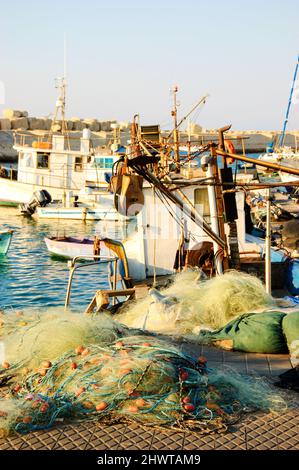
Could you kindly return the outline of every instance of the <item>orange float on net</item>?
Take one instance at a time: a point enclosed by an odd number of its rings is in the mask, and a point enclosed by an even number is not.
[[[83,357],[88,355],[89,353],[89,349],[86,348],[82,350],[84,351],[81,352],[81,356],[83,356]]]
[[[105,402],[101,402],[97,404],[96,407],[96,411],[101,411],[105,410],[108,406],[109,405]]]
[[[32,417],[30,416],[25,416],[23,419],[23,423],[31,423],[32,421]]]
[[[77,355],[81,355],[82,353],[85,349],[85,347],[81,345],[81,346],[76,347],[75,352]]]
[[[185,396],[184,398],[183,396],[182,402],[183,404],[187,404],[191,402],[191,398],[189,396]]]
[[[195,406],[193,404],[189,403],[190,404],[185,404],[184,406],[184,410],[188,412],[193,412],[195,410]]]
[[[47,361],[43,361],[41,365],[42,368],[46,369],[51,368],[52,364],[50,361],[46,360]]]
[[[42,404],[40,408],[40,412],[45,413],[47,412],[49,407],[48,403],[43,403],[45,404]]]
[[[138,408],[142,408],[146,406],[147,405],[146,401],[142,398],[140,398],[136,400],[135,399],[135,403]]]
[[[127,408],[130,413],[138,413],[139,409],[137,406],[131,405],[129,406],[127,407],[129,408]]]
[[[85,392],[85,388],[83,387],[82,387],[78,389],[76,393],[76,397],[78,397],[83,393]]]

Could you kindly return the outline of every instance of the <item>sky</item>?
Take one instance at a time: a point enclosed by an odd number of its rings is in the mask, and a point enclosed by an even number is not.
[[[64,36],[66,37],[67,89],[67,116],[104,120],[115,119],[122,121],[132,120],[133,115],[139,113],[143,124],[160,124],[168,129],[171,125],[170,113],[172,101],[170,90],[174,85],[178,85],[179,117],[183,117],[203,95],[210,94],[205,104],[192,119],[205,128],[216,128],[231,123],[234,129],[279,130],[283,123],[299,48],[299,0],[225,0],[125,0],[25,0],[0,0],[0,92],[5,91],[0,108],[1,115],[3,108],[26,109],[33,116],[46,116],[54,111],[57,92],[54,79],[63,74],[64,54]],[[299,129],[299,98],[292,106],[288,129]]]

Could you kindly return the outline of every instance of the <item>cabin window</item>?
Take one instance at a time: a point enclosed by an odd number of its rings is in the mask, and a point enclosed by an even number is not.
[[[111,169],[113,165],[114,159],[111,157],[96,157],[94,165],[101,168],[107,169]]]
[[[207,223],[210,223],[210,208],[209,204],[208,191],[207,187],[203,187],[195,190],[194,195],[194,203],[197,208],[199,212]]]
[[[49,158],[50,154],[48,153],[39,153],[38,151],[37,156],[37,168],[40,169],[48,169],[49,167]]]
[[[82,172],[83,170],[83,157],[79,156],[77,157],[75,157],[75,161],[74,168],[76,172]]]

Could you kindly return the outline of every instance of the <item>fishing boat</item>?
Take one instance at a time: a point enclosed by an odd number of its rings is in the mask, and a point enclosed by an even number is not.
[[[131,279],[129,273],[129,269],[127,257],[122,243],[116,240],[105,238],[101,239],[96,235],[94,239],[86,238],[80,238],[64,236],[62,237],[54,236],[52,237],[45,237],[44,241],[50,254],[56,257],[73,260],[70,263],[71,274],[68,287],[67,297],[69,302],[70,291],[73,275],[76,269],[75,265],[82,260],[89,261],[86,266],[94,265],[99,263],[108,265],[108,279],[111,289],[116,290],[118,281],[125,288],[131,287]]]
[[[10,246],[11,241],[13,233],[13,231],[12,230],[8,230],[6,231],[0,231],[0,255],[6,255]]]
[[[90,129],[86,127],[80,134],[74,137],[69,134],[65,120],[65,95],[66,83],[63,77],[58,85],[60,91],[56,106],[55,114],[50,131],[37,134],[15,131],[14,136],[14,148],[18,154],[18,168],[13,177],[0,177],[0,201],[1,205],[15,203],[20,204],[29,202],[34,191],[46,190],[51,196],[52,200],[63,201],[68,197],[78,195],[80,191],[86,189],[105,192],[109,186],[113,164],[127,151],[120,143],[120,129],[118,125],[114,125],[113,142],[103,146],[103,138],[92,137]]]
[[[228,165],[231,159],[248,163],[255,163],[254,159],[236,154],[225,145],[225,132],[229,130],[230,125],[219,130],[218,146],[212,143],[203,148],[197,157],[201,161],[202,176],[193,179],[182,173],[179,150],[174,152],[175,171],[169,164],[169,158],[165,166],[165,149],[154,152],[149,141],[136,142],[137,130],[132,137],[130,152],[131,158],[126,161],[127,172],[119,175],[120,181],[125,175],[133,179],[138,175],[143,178],[143,207],[137,217],[137,229],[124,243],[131,276],[139,281],[153,276],[168,275],[187,267],[199,267],[211,275],[220,274],[231,268],[253,273],[265,280],[268,293],[273,288],[281,288],[285,286],[284,280],[287,268],[286,257],[281,255],[271,262],[271,231],[267,227],[264,253],[257,239],[248,239],[246,235],[245,210],[245,197],[243,185],[234,180],[232,170]],[[280,165],[281,170],[292,175],[299,176],[299,171],[295,168]],[[271,185],[254,183],[253,185],[268,192]],[[261,162],[262,166],[273,170],[277,166],[269,162]],[[267,219],[271,211],[267,203]],[[223,160],[220,168],[218,158]]]

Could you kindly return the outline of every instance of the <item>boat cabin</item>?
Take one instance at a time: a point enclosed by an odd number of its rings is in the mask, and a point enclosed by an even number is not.
[[[29,134],[15,134],[15,140],[14,147],[18,152],[18,182],[28,184],[37,187],[41,187],[47,189],[53,195],[60,194],[61,190],[77,192],[87,187],[92,187],[106,190],[110,180],[113,165],[125,151],[124,147],[120,147],[115,151],[106,147],[95,146],[94,140],[92,141],[89,133],[83,133],[82,138],[74,138],[67,135],[37,136],[37,139],[33,136]]]

